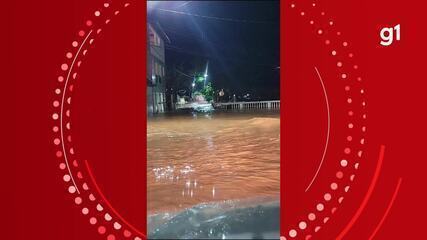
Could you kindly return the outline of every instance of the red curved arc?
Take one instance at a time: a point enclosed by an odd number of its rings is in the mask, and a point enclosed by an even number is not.
[[[123,218],[112,206],[106,198],[100,189],[92,173],[91,169],[87,160],[85,160],[85,164],[89,175],[91,180],[100,196],[105,203],[118,218],[124,223],[132,230],[143,237],[146,238],[146,235],[142,233]]]
[[[378,231],[381,227],[389,213],[390,210],[393,205],[398,193],[402,182],[402,178],[399,178],[398,182],[392,197],[384,214],[382,218],[369,238],[369,240],[372,240]]]
[[[381,169],[384,156],[385,146],[381,144],[380,148],[379,157],[373,177],[370,185],[361,204],[354,215],[350,221],[346,226],[336,238],[336,240],[340,240],[345,236],[355,223],[360,216],[367,204],[369,200],[376,185]]]

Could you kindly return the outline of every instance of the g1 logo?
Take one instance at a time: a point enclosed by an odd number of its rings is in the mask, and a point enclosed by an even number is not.
[[[394,38],[396,41],[400,41],[401,36],[401,32],[400,23],[393,28],[386,27],[381,29],[380,34],[381,39],[380,44],[383,46],[389,46],[394,42]],[[395,36],[394,34],[395,32]]]

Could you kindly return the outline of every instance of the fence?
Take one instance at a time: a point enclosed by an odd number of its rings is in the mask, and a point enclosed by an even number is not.
[[[280,109],[280,100],[275,100],[271,101],[263,101],[243,102],[235,102],[219,103],[215,103],[214,106],[217,109],[243,110],[244,109]]]

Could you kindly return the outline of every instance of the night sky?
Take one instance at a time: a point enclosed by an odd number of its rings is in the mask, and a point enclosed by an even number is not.
[[[218,90],[223,88],[229,95],[235,94],[239,98],[249,92],[251,100],[266,100],[279,99],[279,41],[280,36],[279,29],[280,16],[279,9],[279,1],[157,1],[149,3],[148,12],[149,21],[158,22],[171,41],[166,40],[166,59],[167,81],[176,81],[175,84],[168,84],[180,89],[190,89],[192,79],[179,74],[175,69],[191,76],[195,71],[204,72],[207,60],[209,63],[208,80],[212,82],[214,88]]]

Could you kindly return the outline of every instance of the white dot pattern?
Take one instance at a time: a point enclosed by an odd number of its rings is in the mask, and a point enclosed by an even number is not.
[[[112,3],[104,3],[102,8],[96,10],[93,14],[94,19],[89,19],[85,21],[85,27],[77,32],[77,39],[71,42],[71,48],[65,55],[66,61],[60,65],[61,72],[57,79],[59,87],[54,90],[55,95],[55,99],[52,103],[54,110],[51,116],[54,123],[52,130],[54,134],[53,144],[57,147],[56,156],[60,161],[59,170],[67,172],[61,175],[63,180],[67,185],[67,189],[70,194],[77,195],[73,198],[76,205],[80,207],[81,212],[84,216],[88,216],[89,223],[97,228],[98,234],[106,236],[107,240],[126,239],[140,240],[146,237],[138,232],[123,227],[127,225],[110,213],[107,212],[95,196],[95,194],[101,194],[96,191],[92,191],[80,170],[79,160],[75,158],[75,151],[71,144],[72,142],[71,133],[71,125],[70,121],[71,113],[70,109],[72,100],[71,94],[74,88],[73,81],[78,78],[78,68],[81,66],[83,57],[88,54],[89,48],[94,43],[96,36],[102,32],[103,27],[111,21],[107,16],[117,16],[122,10],[115,10],[111,9]],[[124,8],[130,6],[129,2],[117,7]],[[88,203],[95,202],[95,205]],[[72,158],[71,164],[68,164]],[[105,19],[101,18],[105,15]]]
[[[348,145],[344,147],[343,152],[345,159],[340,159],[338,166],[340,170],[336,172],[334,179],[330,184],[329,189],[323,195],[323,199],[315,204],[315,210],[307,215],[307,221],[303,219],[298,224],[298,228],[291,228],[287,231],[290,238],[294,238],[298,235],[303,239],[311,239],[313,235],[308,232],[303,232],[310,229],[316,232],[320,231],[322,225],[329,221],[329,215],[334,214],[339,206],[344,200],[344,196],[337,196],[340,185],[346,194],[350,188],[350,184],[337,184],[345,180],[350,183],[354,181],[355,177],[354,171],[358,169],[363,152],[361,149],[365,142],[365,138],[366,128],[365,124],[366,116],[366,102],[364,94],[366,90],[361,87],[362,78],[357,71],[360,67],[356,64],[352,63],[354,57],[354,53],[350,52],[350,43],[345,40],[341,40],[342,33],[333,28],[335,24],[334,20],[327,19],[325,11],[321,11],[318,7],[316,2],[313,2],[310,7],[302,6],[300,11],[299,6],[295,3],[291,3],[290,7],[298,12],[301,17],[310,24],[314,26],[315,33],[329,49],[330,55],[334,64],[339,72],[337,79],[346,85],[344,89],[347,96],[345,100],[348,107],[346,115],[349,119],[345,126],[349,134],[345,140]],[[360,140],[353,141],[354,137],[361,135]],[[351,161],[355,168],[347,168]],[[357,107],[356,98],[362,108]],[[352,94],[360,94],[356,97]],[[351,176],[345,179],[345,175]],[[317,217],[322,214],[322,218]],[[354,158],[356,155],[358,159]],[[358,133],[355,132],[359,129]]]

